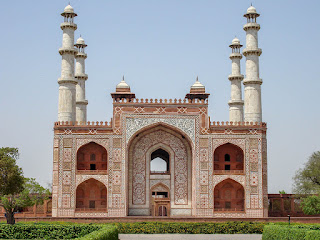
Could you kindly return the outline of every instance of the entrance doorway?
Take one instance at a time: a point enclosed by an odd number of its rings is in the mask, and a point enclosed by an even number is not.
[[[152,192],[151,211],[151,215],[154,216],[169,216],[170,210],[170,204],[169,189],[164,185],[160,183],[161,184],[158,184],[152,188]]]
[[[165,205],[160,205],[158,208],[158,216],[167,216],[167,206]]]
[[[95,207],[95,201],[90,200],[89,203],[89,208],[93,209],[92,208],[94,209]]]

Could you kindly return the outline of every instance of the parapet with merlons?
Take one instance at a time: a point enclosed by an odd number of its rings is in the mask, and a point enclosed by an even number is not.
[[[140,99],[136,98],[132,99],[121,99],[117,98],[119,99],[113,99],[113,104],[119,105],[117,104],[140,105],[187,105],[206,105],[208,104],[208,100],[206,99],[199,100],[199,99],[173,99]]]
[[[85,122],[70,122],[66,121],[66,122],[63,121],[54,123],[54,130],[55,134],[90,134],[109,133],[113,133],[112,122],[112,118],[110,122],[96,121],[89,122],[91,121]]]
[[[221,121],[222,122],[216,121],[218,122],[210,122],[209,125],[208,133],[223,134],[251,134],[264,133],[265,135],[267,128],[267,124],[264,122],[232,122],[225,121],[227,122]]]

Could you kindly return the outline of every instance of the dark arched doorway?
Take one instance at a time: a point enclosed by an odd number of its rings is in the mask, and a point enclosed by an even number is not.
[[[106,149],[97,143],[91,142],[81,147],[80,147],[77,153],[77,168],[78,172],[82,172],[81,171],[85,172],[92,171],[96,172],[97,171],[106,171],[107,169],[107,161],[108,157]]]
[[[107,207],[107,189],[104,184],[92,178],[85,181],[78,186],[76,190],[76,211],[81,211],[85,212],[90,211],[106,211]]]
[[[231,179],[227,179],[217,184],[214,190],[214,210],[217,211],[227,211],[225,212],[234,211],[244,211],[244,190],[243,186],[239,183]]]
[[[244,156],[243,152],[241,148],[235,145],[230,143],[226,143],[226,144],[220,146],[215,150],[214,155],[214,170],[215,174],[239,174],[243,173],[244,167]]]

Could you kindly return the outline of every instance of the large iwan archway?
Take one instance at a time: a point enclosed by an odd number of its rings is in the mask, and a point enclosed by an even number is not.
[[[159,126],[154,126],[135,135],[129,143],[129,159],[128,163],[129,175],[128,188],[129,210],[128,215],[151,215],[158,214],[164,216],[171,216],[178,215],[183,211],[184,215],[192,215],[192,192],[191,188],[192,184],[192,178],[191,174],[192,168],[192,152],[190,143],[186,136],[174,129],[161,125]],[[168,186],[167,191],[157,193],[157,198],[163,197],[168,205],[162,205],[160,213],[153,211],[155,197],[152,196],[152,189],[154,185],[162,182],[163,186]],[[158,167],[153,165],[154,160],[160,161]],[[160,203],[160,199],[155,200]]]

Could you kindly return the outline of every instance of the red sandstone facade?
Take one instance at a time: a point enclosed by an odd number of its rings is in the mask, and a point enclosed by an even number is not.
[[[194,98],[188,95],[182,100],[135,99],[129,88],[128,92],[113,92],[113,119],[109,122],[92,122],[84,123],[56,122],[54,128],[52,217],[115,217],[138,216],[178,216],[224,218],[262,218],[268,216],[267,173],[267,158],[266,123],[236,122],[211,122],[208,113],[208,94],[201,92]],[[151,162],[156,158],[160,158],[166,163],[166,168],[163,172],[151,169]]]

